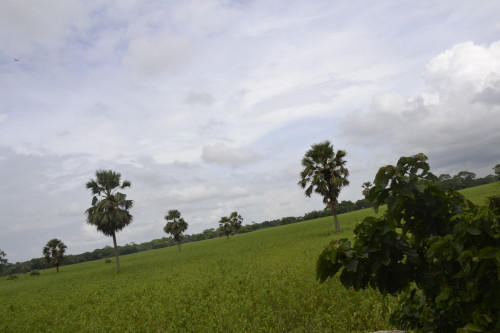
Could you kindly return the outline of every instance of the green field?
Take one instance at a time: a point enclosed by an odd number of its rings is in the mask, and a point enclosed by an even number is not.
[[[368,209],[340,215],[343,232],[339,235],[332,233],[334,220],[330,217],[261,230],[234,236],[228,240],[224,237],[198,242],[183,244],[180,252],[174,247],[121,256],[122,269],[120,274],[116,275],[114,263],[107,264],[102,260],[61,267],[58,274],[55,269],[43,270],[39,276],[21,275],[15,280],[0,279],[0,332],[42,332],[46,331],[69,332],[332,332],[367,332],[390,328],[387,322],[388,315],[395,302],[393,297],[384,297],[372,290],[357,292],[343,288],[336,278],[319,285],[315,278],[315,262],[323,247],[335,237],[350,237],[356,223],[374,211]],[[485,197],[500,193],[500,182],[463,191],[471,200],[478,201]]]

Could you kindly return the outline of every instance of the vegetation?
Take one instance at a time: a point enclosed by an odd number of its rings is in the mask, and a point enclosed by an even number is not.
[[[110,170],[98,170],[96,173],[96,180],[92,179],[86,184],[86,188],[91,190],[93,196],[92,201],[92,206],[86,210],[87,218],[87,223],[96,226],[98,230],[106,235],[112,237],[115,251],[117,273],[120,271],[120,267],[119,254],[116,239],[116,233],[131,223],[133,218],[129,211],[133,205],[133,200],[126,200],[126,195],[116,190],[120,189],[124,189],[131,186],[130,182],[126,180],[121,183],[121,174]]]
[[[441,174],[439,177],[439,181],[443,186],[452,190],[460,190],[466,188],[487,184],[495,181],[498,179],[493,175],[488,175],[482,178],[476,178],[476,174],[472,172],[466,171],[461,171],[453,176],[448,175],[450,174]]]
[[[57,272],[59,272],[59,266],[64,259],[64,254],[67,247],[61,240],[55,238],[50,240],[43,249],[43,254],[46,261],[52,266],[56,267]]]
[[[116,275],[113,268],[99,260],[67,266],[57,275],[54,268],[41,271],[39,278],[21,273],[16,281],[0,280],[0,315],[0,332],[56,331],[63,332],[285,332],[367,332],[390,327],[387,322],[390,309],[395,305],[394,299],[370,290],[360,293],[345,289],[335,280],[320,285],[314,278],[315,261],[318,251],[332,236],[331,224],[327,223],[329,217],[236,235],[229,242],[223,237],[183,244],[180,254],[176,246],[121,256],[121,273]],[[343,227],[342,237],[348,237],[357,221],[368,214],[368,210],[351,212],[342,217]]]
[[[218,233],[222,235],[225,235],[227,239],[229,239],[229,235],[233,235],[237,233],[241,228],[243,219],[241,215],[239,215],[236,211],[231,213],[229,217],[225,216],[220,219],[219,224]]]
[[[307,151],[302,161],[303,170],[300,175],[300,180],[298,183],[301,187],[306,189],[305,193],[309,198],[314,191],[323,197],[323,202],[333,213],[335,225],[335,230],[338,234],[341,230],[337,215],[338,199],[341,189],[350,183],[347,179],[349,172],[345,165],[345,160],[346,152],[342,150],[335,151],[330,141],[325,141],[321,143],[312,145],[310,150]]]
[[[0,272],[2,272],[5,264],[6,264],[8,260],[4,257],[6,257],[6,253],[2,250],[0,250]]]
[[[181,213],[177,210],[169,210],[167,215],[163,218],[168,221],[164,228],[165,233],[173,234],[172,235],[178,246],[178,250],[180,251],[182,236],[183,232],[188,229],[188,223],[181,217]]]
[[[497,177],[497,180],[500,180],[500,164],[498,164],[493,167],[494,172]]]
[[[233,230],[233,234],[236,234],[241,228],[243,220],[242,216],[236,211],[235,211],[230,214],[229,219],[231,225]]]
[[[170,247],[122,256],[122,274],[117,275],[102,260],[113,253],[113,248],[109,247],[84,254],[89,258],[94,255],[100,256],[98,260],[68,266],[57,275],[55,268],[41,270],[41,276],[34,278],[28,274],[17,273],[18,279],[9,281],[5,278],[0,279],[0,315],[0,332],[53,331],[122,332],[126,331],[157,332],[183,331],[191,332],[368,332],[390,328],[389,315],[397,306],[397,298],[369,289],[358,292],[343,287],[337,278],[329,279],[321,284],[314,280],[315,262],[318,252],[334,235],[326,217],[294,223],[295,218],[285,218],[243,226],[233,243],[217,237],[202,241],[183,244],[183,251],[177,255],[174,240],[168,237]],[[342,214],[343,231],[335,236],[341,238],[350,238],[357,222],[374,212],[370,208]],[[469,200],[480,203],[485,197],[500,193],[500,182],[462,191]],[[124,249],[164,245],[152,241],[141,244],[128,244]],[[207,229],[195,237],[212,237],[215,229]],[[242,234],[244,229],[257,225],[265,229]]]
[[[338,273],[341,283],[345,286],[360,290],[370,287],[378,290],[384,294],[400,295],[398,307],[393,310],[391,321],[401,328],[409,328],[424,332],[500,332],[500,303],[499,259],[500,217],[500,196],[492,197],[488,205],[480,207],[465,199],[461,194],[444,190],[437,177],[430,173],[426,155],[421,154],[410,157],[402,157],[395,166],[389,165],[379,170],[368,196],[376,209],[386,205],[387,209],[382,217],[366,217],[354,230],[354,242],[346,238],[335,240],[321,253],[317,263],[317,276],[322,282]]]

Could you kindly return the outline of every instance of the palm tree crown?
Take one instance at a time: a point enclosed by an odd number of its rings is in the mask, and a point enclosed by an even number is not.
[[[167,215],[163,218],[168,221],[164,228],[164,231],[172,235],[174,239],[178,244],[179,249],[180,251],[180,243],[182,239],[182,234],[188,227],[188,223],[181,217],[181,213],[177,210],[169,210]]]
[[[55,238],[50,240],[43,249],[43,254],[46,260],[51,266],[55,266],[59,273],[59,266],[63,260],[65,251],[67,247],[61,240]]]
[[[325,141],[318,144],[313,144],[310,150],[307,151],[302,160],[303,171],[300,174],[300,180],[298,183],[305,191],[306,196],[310,197],[313,192],[317,193],[323,197],[323,203],[329,207],[333,211],[336,224],[337,231],[340,231],[336,215],[336,211],[338,204],[338,197],[342,188],[350,184],[347,179],[349,172],[345,166],[346,162],[345,160],[346,152],[342,150],[335,151],[330,141]]]
[[[121,174],[110,170],[101,170],[96,172],[96,180],[92,179],[85,186],[91,190],[93,195],[92,202],[92,206],[86,211],[88,223],[96,226],[98,230],[108,236],[113,236],[115,232],[119,231],[132,222],[133,218],[129,211],[133,205],[133,200],[126,200],[126,195],[116,191],[119,189],[124,189],[131,186],[130,182],[126,180],[121,183]]]

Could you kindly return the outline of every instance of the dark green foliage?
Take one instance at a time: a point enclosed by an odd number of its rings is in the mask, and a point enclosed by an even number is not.
[[[232,227],[230,219],[227,217],[225,216],[221,218],[219,222],[219,227],[217,230],[221,235],[225,235],[229,240],[229,234],[230,236],[233,232],[233,227]]]
[[[42,274],[37,270],[32,270],[30,273],[31,276],[38,276]]]
[[[219,229],[218,227],[217,231],[219,234],[224,235],[229,239],[229,235],[233,235],[237,233],[241,228],[241,227],[243,219],[236,211],[231,213],[229,217],[224,216],[220,219],[219,224]]]
[[[470,187],[482,185],[494,182],[498,179],[500,181],[500,174],[498,178],[493,175],[488,175],[484,177],[480,178],[476,178],[476,174],[472,172],[466,171],[460,171],[457,175],[451,176],[448,174],[441,174],[439,177],[439,181],[445,188],[449,188],[452,190],[459,190]],[[497,171],[494,166],[495,173]],[[500,163],[499,166],[499,171],[500,173]]]
[[[0,250],[0,272],[2,272],[4,265],[6,265],[8,260],[4,257],[6,257],[6,253],[4,251]]]
[[[302,160],[303,171],[300,174],[300,180],[298,183],[305,191],[306,196],[310,197],[313,192],[317,193],[323,197],[323,202],[333,213],[335,224],[335,228],[336,232],[340,232],[340,227],[337,217],[338,199],[341,189],[349,184],[348,178],[349,172],[345,165],[345,160],[346,152],[342,150],[335,151],[330,141],[325,141],[321,143],[312,145],[310,150],[307,151]]]
[[[163,218],[168,221],[164,228],[164,232],[172,235],[178,246],[180,252],[181,241],[183,232],[188,229],[188,223],[181,217],[181,213],[177,210],[169,210],[167,215]]]
[[[235,211],[230,214],[229,219],[231,225],[233,230],[233,234],[236,234],[240,229],[242,225],[243,219],[241,215],[239,215],[237,211]]]
[[[392,314],[392,322],[401,328],[409,328],[424,332],[499,332],[500,290],[500,241],[500,197],[491,198],[489,205],[480,207],[474,205],[457,192],[448,192],[442,188],[438,178],[429,172],[426,155],[420,154],[413,156],[400,158],[396,166],[387,166],[380,169],[367,196],[376,209],[387,204],[387,209],[381,218],[367,217],[356,227],[354,241],[343,239],[332,241],[321,254],[317,263],[317,276],[320,282],[339,273],[342,285],[359,290],[369,287],[377,289],[385,294],[400,294],[400,305]]]
[[[500,164],[497,164],[497,165],[493,167],[493,169],[495,173],[496,177],[497,175],[497,180],[500,180]]]
[[[55,266],[58,273],[59,271],[59,267],[64,259],[64,254],[67,247],[61,240],[55,238],[50,240],[43,249],[43,254],[46,261],[50,266]]]
[[[92,202],[92,206],[86,210],[87,219],[87,223],[96,226],[98,230],[107,236],[112,236],[116,259],[117,273],[120,269],[119,255],[116,240],[116,233],[132,222],[133,218],[129,211],[133,205],[133,200],[126,200],[126,195],[118,191],[118,189],[124,189],[131,186],[130,182],[126,180],[121,183],[121,174],[110,170],[98,170],[96,173],[96,180],[92,179],[86,184],[86,188],[91,190],[93,195]]]
[[[18,275],[14,274],[9,274],[7,278],[7,280],[13,280],[18,279]]]

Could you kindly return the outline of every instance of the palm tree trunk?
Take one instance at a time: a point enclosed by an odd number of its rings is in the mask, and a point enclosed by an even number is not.
[[[340,233],[341,230],[340,227],[336,211],[334,211],[333,214],[334,219],[335,231],[336,233]]]
[[[119,255],[117,245],[115,232],[114,231],[112,235],[113,239],[115,253],[116,263],[117,273],[119,273],[120,269]]]
[[[56,265],[57,274],[59,271],[59,265]]]
[[[181,241],[179,240],[177,241],[178,245],[178,249],[180,252],[181,245]]]
[[[338,205],[337,200],[332,200],[330,203],[330,208],[333,214],[334,220],[334,221],[335,232],[340,234],[341,230],[337,215],[337,211],[336,210]]]

